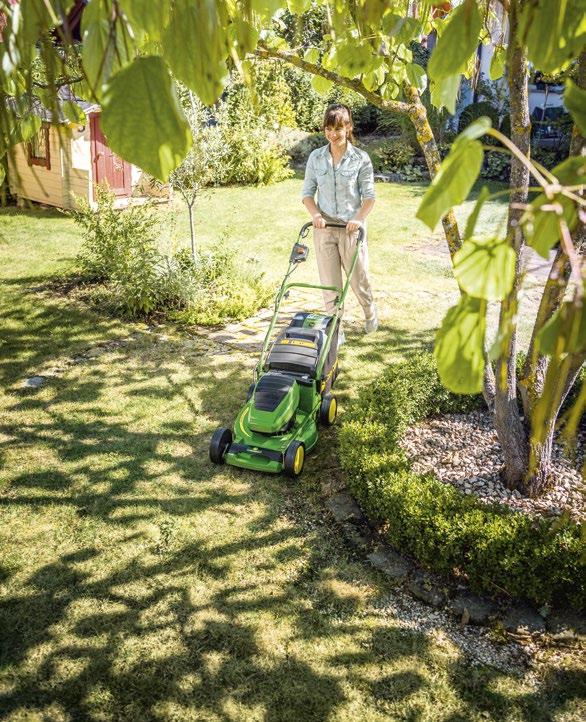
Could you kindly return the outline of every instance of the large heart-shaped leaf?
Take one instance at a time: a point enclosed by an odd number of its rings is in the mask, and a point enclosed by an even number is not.
[[[434,354],[437,361],[439,375],[443,384],[453,392],[470,394],[480,392],[483,386],[484,366],[484,344],[486,325],[486,302],[466,296],[463,296],[457,305],[449,309],[436,335]]]
[[[163,36],[164,57],[175,76],[196,93],[205,105],[212,105],[220,96],[228,80],[226,58],[228,53],[227,36],[223,26],[226,21],[221,12],[223,5],[212,0],[175,0],[171,20]]]
[[[454,255],[454,274],[461,288],[470,296],[491,301],[502,300],[511,289],[515,274],[516,255],[514,250],[505,240],[497,238],[475,239],[466,240],[461,249]]]
[[[192,144],[191,132],[178,102],[168,68],[160,56],[138,57],[128,66],[117,73],[106,86],[102,107],[101,125],[111,148],[124,159],[139,166],[158,179],[166,182],[170,173],[184,158]]]
[[[466,198],[479,174],[483,158],[483,149],[479,141],[466,139],[459,143],[454,143],[448,155],[442,163],[438,172],[424,195],[416,215],[421,220],[433,231],[441,217],[451,208],[463,202]]]
[[[586,41],[586,3],[582,0],[561,1],[543,0],[534,0],[530,3],[525,3],[522,18],[521,36],[525,39],[529,60],[544,73],[555,73],[579,54]]]
[[[128,15],[131,23],[134,28],[139,28],[147,33],[151,39],[160,39],[163,30],[166,26],[169,20],[170,14],[170,4],[169,0],[121,0],[122,7]]]
[[[319,95],[326,96],[328,95],[332,87],[332,82],[322,76],[314,75],[311,80],[311,84],[314,89]]]
[[[428,66],[428,73],[433,80],[439,80],[460,73],[464,70],[471,55],[476,52],[482,23],[481,18],[476,0],[466,0],[451,12],[446,25],[432,53]]]

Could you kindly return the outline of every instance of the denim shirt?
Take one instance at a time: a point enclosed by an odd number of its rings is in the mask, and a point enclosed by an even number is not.
[[[364,200],[375,198],[373,170],[372,163],[367,153],[357,148],[348,142],[346,150],[338,166],[334,168],[332,156],[329,149],[329,144],[313,151],[308,158],[302,192],[302,197],[314,197],[317,190],[317,205],[322,212],[333,219],[347,222],[356,215]]]

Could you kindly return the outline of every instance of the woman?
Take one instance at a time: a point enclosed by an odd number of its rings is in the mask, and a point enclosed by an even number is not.
[[[342,287],[342,267],[347,274],[354,252],[360,226],[366,233],[365,220],[375,203],[373,167],[368,154],[354,146],[353,126],[351,112],[345,104],[333,104],[326,109],[323,127],[328,144],[313,151],[308,158],[302,194],[303,203],[312,217],[314,229],[314,242],[321,285]],[[365,239],[362,245],[351,280],[351,287],[363,309],[365,320],[365,332],[370,333],[378,329],[378,319],[368,274],[368,253]],[[324,298],[327,311],[331,314],[337,293],[324,290]],[[326,223],[344,224],[345,228],[326,228]],[[344,333],[340,332],[339,343],[344,343]],[[317,190],[317,205],[314,199]]]

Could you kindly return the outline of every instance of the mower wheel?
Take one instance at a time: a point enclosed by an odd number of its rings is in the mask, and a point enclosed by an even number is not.
[[[224,457],[232,441],[232,434],[231,430],[225,427],[219,427],[214,433],[211,440],[209,450],[209,456],[211,461],[216,464],[224,464]]]
[[[305,457],[305,447],[303,443],[298,441],[293,441],[286,450],[284,458],[284,471],[287,476],[292,477],[296,477],[300,475],[303,469]]]
[[[334,424],[337,416],[337,401],[336,397],[327,394],[323,396],[320,407],[319,418],[320,422],[325,426],[330,426]]]

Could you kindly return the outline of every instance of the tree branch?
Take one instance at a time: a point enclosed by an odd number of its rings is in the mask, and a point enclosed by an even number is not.
[[[413,110],[410,104],[399,101],[383,99],[380,95],[368,90],[360,80],[347,78],[336,73],[322,68],[318,65],[310,63],[291,51],[262,48],[258,48],[253,52],[257,57],[277,59],[286,62],[314,75],[320,76],[336,84],[341,85],[355,91],[364,97],[372,104],[382,109],[401,113],[407,115]]]

